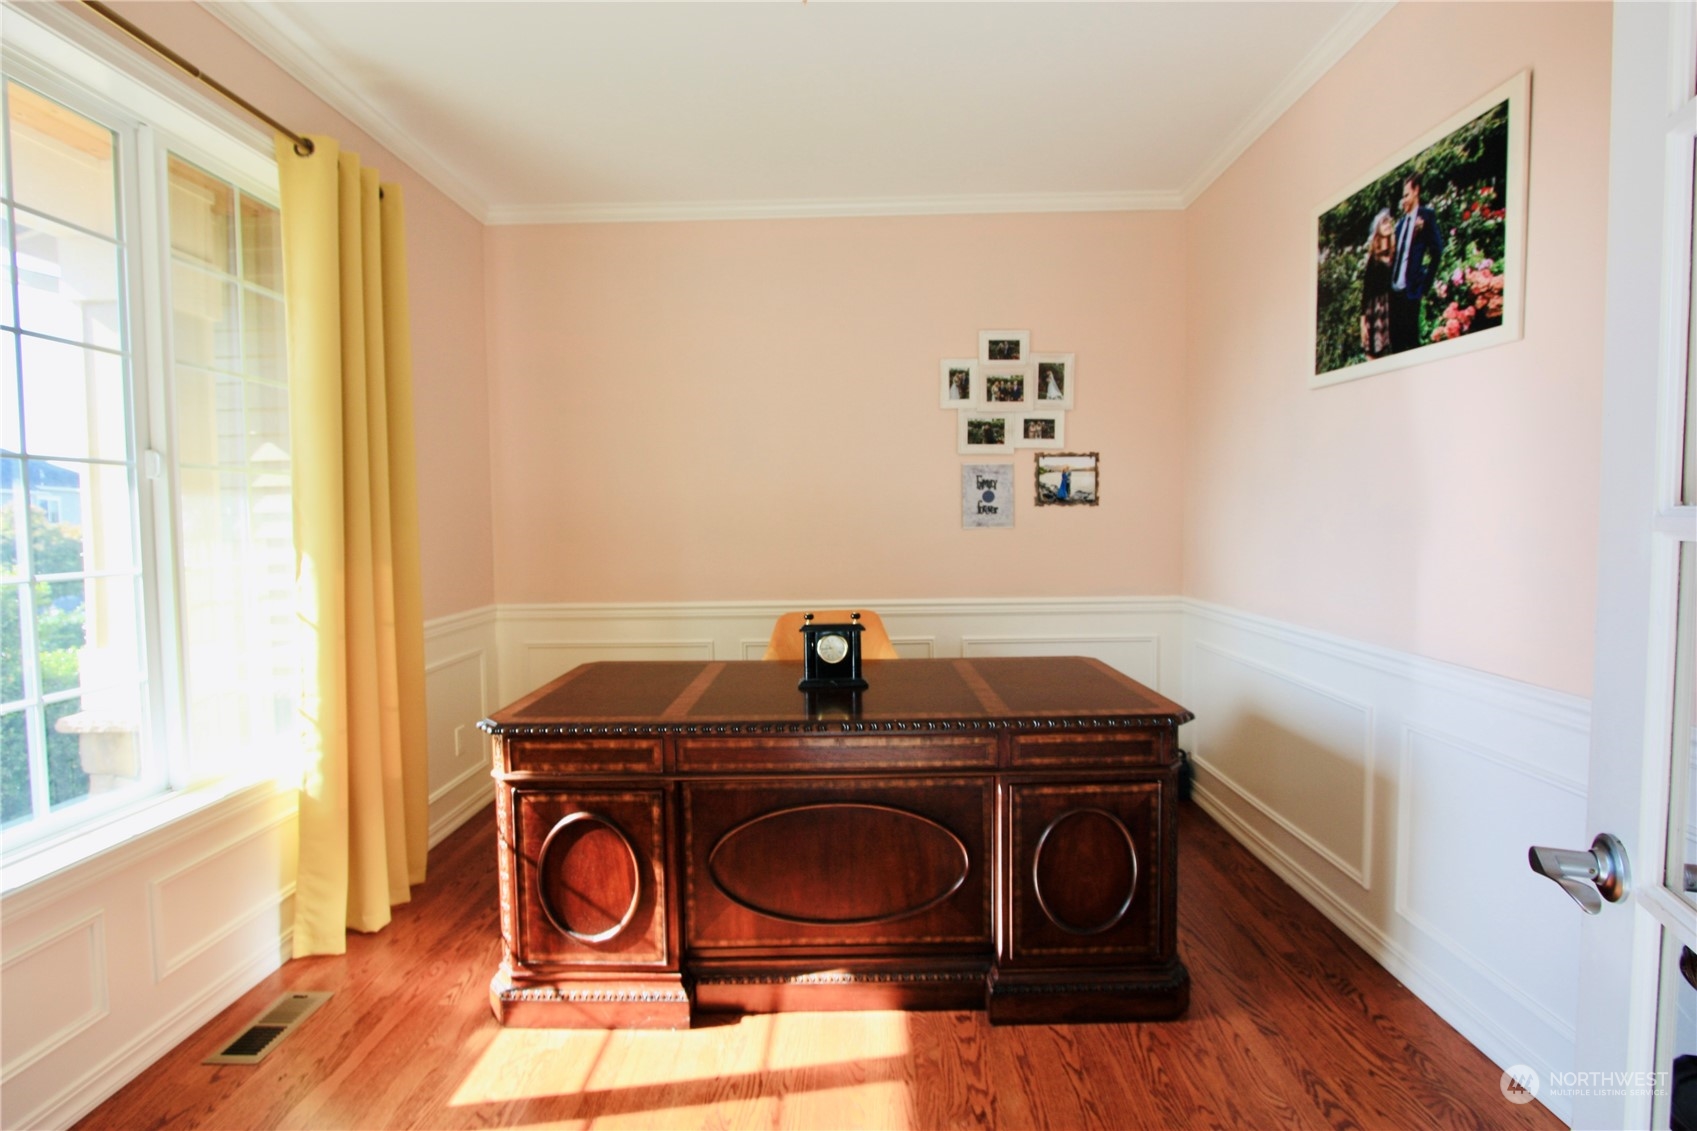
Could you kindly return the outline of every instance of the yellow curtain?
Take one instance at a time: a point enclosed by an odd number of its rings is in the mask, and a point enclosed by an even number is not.
[[[422,619],[402,193],[328,138],[313,137],[313,154],[300,157],[290,139],[277,138],[290,361],[293,490],[298,594],[305,676],[302,705],[308,760],[301,791],[293,947],[296,956],[344,953],[347,929],[378,931],[426,874],[428,810]]]

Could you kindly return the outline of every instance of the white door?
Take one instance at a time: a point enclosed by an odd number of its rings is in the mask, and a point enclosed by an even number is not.
[[[1615,834],[1630,856],[1630,891],[1583,922],[1574,1070],[1567,1077],[1540,1083],[1571,1095],[1574,1127],[1669,1127],[1670,1066],[1674,1055],[1697,1053],[1696,994],[1677,969],[1683,947],[1697,951],[1697,895],[1687,894],[1686,866],[1695,862],[1693,743],[1693,621],[1697,600],[1697,423],[1692,423],[1692,265],[1694,138],[1697,134],[1697,24],[1691,3],[1616,3],[1614,25],[1600,575],[1588,814],[1590,832]]]

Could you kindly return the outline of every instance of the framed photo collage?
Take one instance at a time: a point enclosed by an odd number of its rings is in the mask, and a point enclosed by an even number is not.
[[[1069,352],[1034,352],[1031,347],[1031,333],[1026,330],[982,330],[976,358],[942,358],[939,367],[939,406],[957,411],[957,453],[964,456],[1007,455],[1024,448],[1057,451],[1066,447],[1066,413],[1074,407],[1076,394],[1076,355]],[[967,526],[1012,525],[1012,505],[988,508],[982,494],[988,473],[1006,467],[1006,487],[1011,491],[1012,465],[969,465],[963,477],[963,520]],[[1037,505],[1069,505],[1068,495],[1038,490]]]

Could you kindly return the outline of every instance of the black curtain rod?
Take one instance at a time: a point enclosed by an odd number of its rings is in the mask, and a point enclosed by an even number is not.
[[[98,0],[82,0],[85,5],[144,44],[198,81],[210,87],[225,98],[267,124],[293,141],[295,152],[301,156],[310,156],[315,148],[311,140],[289,129],[205,73],[200,68],[154,38]]]

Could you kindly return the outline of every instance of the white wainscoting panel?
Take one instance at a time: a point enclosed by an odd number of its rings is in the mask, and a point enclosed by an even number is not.
[[[5,1051],[4,1067],[0,1069],[0,1086],[109,1014],[103,913],[95,911],[45,936],[8,950],[0,962],[0,994],[5,1006],[0,1012],[0,1045]]]
[[[1193,648],[1193,668],[1188,683],[1189,707],[1199,716],[1192,727],[1191,752],[1216,782],[1317,858],[1307,863],[1312,871],[1328,865],[1364,890],[1371,887],[1374,780],[1373,711],[1370,704],[1314,682],[1276,664],[1250,658],[1203,640]]]
[[[1145,685],[1157,689],[1160,682],[1160,636],[1153,634],[1130,634],[1121,636],[1048,634],[1009,637],[995,636],[966,636],[962,638],[962,654],[967,657],[1077,655],[1099,659]]]
[[[164,981],[262,916],[268,921],[262,928],[268,938],[281,937],[293,921],[282,916],[294,892],[292,878],[296,864],[298,823],[294,811],[277,812],[268,824],[243,829],[228,841],[207,844],[196,856],[150,879],[147,888],[150,938],[155,981]],[[227,893],[216,905],[203,898],[208,891]]]
[[[714,642],[710,640],[680,640],[675,642],[563,641],[526,642],[522,646],[524,679],[530,685],[538,687],[584,663],[607,660],[653,661],[657,660],[688,661],[708,661],[715,658]]]
[[[425,632],[426,691],[428,716],[429,796],[430,818],[429,844],[433,846],[494,800],[488,737],[477,729],[477,723],[498,707],[496,610],[488,607],[428,622]]]
[[[6,1127],[67,1128],[287,959],[297,824],[295,792],[264,783],[232,793],[106,852],[7,893],[0,905],[0,995],[3,999],[0,1061]]]
[[[1405,728],[1401,754],[1397,896],[1397,913],[1468,967],[1469,973],[1483,982],[1470,991],[1504,997],[1538,1023],[1571,1042],[1577,990],[1573,958],[1578,953],[1581,919],[1578,908],[1549,881],[1533,881],[1524,848],[1533,844],[1581,847],[1574,833],[1586,825],[1586,785],[1545,772],[1539,766],[1412,723]],[[1461,830],[1490,830],[1492,842],[1522,851],[1478,854],[1468,851]],[[1458,867],[1433,866],[1432,846],[1451,845],[1466,863]],[[1499,961],[1511,953],[1518,961],[1503,967]]]
[[[809,602],[640,605],[588,605],[502,606],[498,612],[500,700],[514,701],[582,662],[624,659],[757,660],[763,655],[774,621],[785,612],[815,608],[868,608],[879,613],[898,651],[905,659],[1005,655],[1093,655],[1166,694],[1180,676],[1183,606],[1171,598],[931,601],[901,600],[856,601],[833,598]]]
[[[1499,1066],[1526,1064],[1543,1074],[1571,1070],[1580,912],[1554,884],[1533,874],[1526,863],[1529,844],[1583,847],[1590,704],[1576,697],[1190,600],[1181,701],[1199,716],[1181,742],[1194,753],[1197,802]],[[1555,1096],[1551,1110],[1566,1118],[1565,1100]]]

